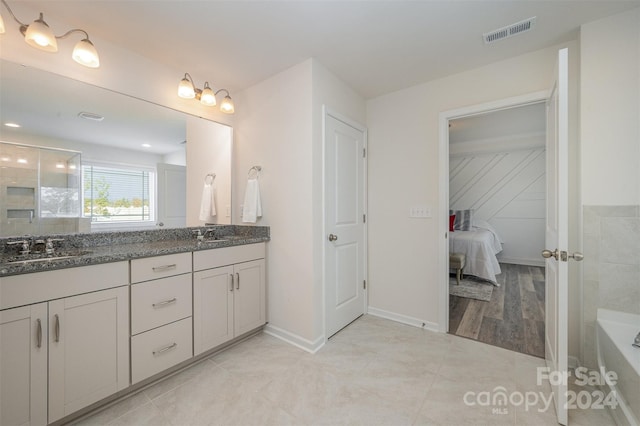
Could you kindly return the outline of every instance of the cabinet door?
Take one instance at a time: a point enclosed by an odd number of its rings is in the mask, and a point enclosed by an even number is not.
[[[0,425],[47,425],[47,303],[40,303],[33,305],[11,309],[0,312]]]
[[[244,333],[252,330],[265,324],[266,320],[265,307],[265,263],[264,259],[242,263],[234,265],[235,280],[234,299],[234,336],[238,336]]]
[[[49,302],[49,421],[52,422],[125,388],[129,385],[129,316],[128,287],[124,286]]]
[[[233,338],[233,267],[227,266],[194,273],[194,286],[193,290],[194,300],[193,314],[194,326],[194,356],[213,348]]]

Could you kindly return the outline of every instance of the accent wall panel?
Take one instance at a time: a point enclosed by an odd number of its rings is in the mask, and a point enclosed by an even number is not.
[[[542,146],[528,149],[522,149],[505,152],[478,152],[468,153],[460,152],[450,156],[449,202],[451,210],[474,209],[474,218],[487,221],[495,227],[503,241],[503,252],[497,257],[501,262],[534,265],[544,265],[539,253],[544,247],[545,205],[545,150]]]

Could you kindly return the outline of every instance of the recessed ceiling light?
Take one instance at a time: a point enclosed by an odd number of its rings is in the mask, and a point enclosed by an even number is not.
[[[143,143],[145,144],[142,144],[142,147],[146,148],[150,148],[151,146],[151,145],[147,143]]]
[[[13,128],[20,128],[21,126],[19,124],[11,122],[8,122],[4,124],[5,126]]]

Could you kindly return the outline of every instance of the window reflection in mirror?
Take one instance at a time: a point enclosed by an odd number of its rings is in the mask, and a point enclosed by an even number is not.
[[[116,168],[134,168],[154,171],[158,181],[151,185],[156,196],[156,206],[144,224],[133,221],[122,221],[115,226],[93,221],[92,230],[120,229],[139,229],[143,227],[170,227],[202,225],[206,222],[197,219],[204,176],[210,172],[216,175],[217,215],[206,221],[207,223],[231,224],[231,159],[232,129],[228,126],[48,72],[0,60],[0,141],[82,152],[83,163]],[[46,211],[64,211],[69,203],[63,199],[57,207],[53,193]],[[6,127],[6,122],[13,122],[21,127]],[[16,235],[25,235],[16,229]],[[57,232],[53,230],[40,230],[46,232]]]

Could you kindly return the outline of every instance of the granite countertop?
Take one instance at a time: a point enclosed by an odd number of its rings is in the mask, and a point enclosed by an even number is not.
[[[29,237],[33,239],[64,238],[64,244],[56,248],[53,257],[42,254],[31,254],[23,257],[7,250],[0,254],[0,277],[29,273],[115,262],[147,257],[157,256],[265,242],[270,240],[269,227],[255,227],[229,225],[216,227],[215,239],[208,237],[203,241],[198,241],[194,233],[199,229],[203,231],[208,228],[203,227],[183,228],[171,230],[138,231],[82,234]],[[21,236],[7,240],[21,240]]]

